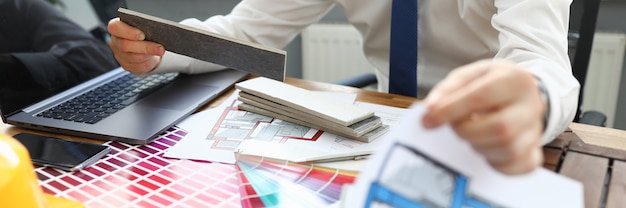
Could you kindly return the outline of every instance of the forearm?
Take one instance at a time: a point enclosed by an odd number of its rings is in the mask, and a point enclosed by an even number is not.
[[[542,143],[546,144],[550,142],[566,129],[572,121],[576,113],[579,95],[580,84],[574,79],[568,77],[572,75],[556,74],[551,75],[540,75],[545,88],[548,99],[546,108],[549,109],[547,116],[545,130],[542,139]]]
[[[562,94],[558,94],[552,97],[550,91],[552,91],[552,94],[559,92],[553,88],[560,88],[552,86],[553,90],[549,90],[544,81],[537,79],[538,87],[542,97],[543,104],[545,109],[543,118],[544,132],[542,136],[542,144],[546,144],[550,142],[566,129],[575,115],[578,106],[576,105],[578,96],[578,90],[569,91],[569,93]],[[571,89],[579,89],[575,87]]]
[[[60,11],[44,1],[10,1],[13,5],[6,11],[9,18],[3,28],[11,41],[7,51],[23,65],[22,71],[27,72],[37,85],[52,90],[64,88],[83,81],[98,74],[114,68],[117,64],[109,47],[103,42],[95,38],[89,33],[69,19]]]
[[[569,0],[553,0],[549,1],[537,0],[500,0],[495,2],[499,13],[493,17],[492,24],[499,34],[500,49],[495,58],[509,60],[517,63],[543,82],[548,96],[547,108],[549,112],[542,140],[544,144],[551,141],[566,128],[572,120],[577,108],[577,104],[579,85],[572,73],[568,55],[567,34],[569,18]]]
[[[0,54],[0,72],[5,78],[0,83],[0,88],[20,89],[37,87],[38,86],[34,81],[27,70],[23,63],[16,58],[10,54]]]
[[[63,88],[79,83],[97,75],[103,73],[116,67],[117,64],[109,48],[103,43],[96,40],[77,40],[60,42],[55,44],[47,51],[23,53],[12,53],[16,58],[22,62],[35,81],[41,86],[51,90]]]

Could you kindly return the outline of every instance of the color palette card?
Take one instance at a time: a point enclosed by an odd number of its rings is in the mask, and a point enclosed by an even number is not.
[[[115,208],[128,207],[241,207],[241,201],[239,195],[237,171],[234,165],[178,159],[163,158],[163,153],[188,133],[177,127],[172,127],[155,141],[143,146],[130,145],[118,142],[108,142],[104,144],[112,147],[112,152],[95,164],[83,170],[75,172],[66,172],[58,169],[41,167],[35,169],[41,186],[45,192],[57,196],[76,200],[81,202],[88,207],[111,207]]]
[[[344,184],[350,184],[354,182],[357,172],[324,167],[311,164],[302,164],[256,156],[238,154],[237,159],[236,166],[239,172],[238,174],[242,206],[247,208],[250,207],[322,207],[331,205],[339,200],[342,188]]]

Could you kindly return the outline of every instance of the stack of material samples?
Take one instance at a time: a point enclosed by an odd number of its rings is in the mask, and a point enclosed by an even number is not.
[[[337,101],[314,93],[308,90],[289,85],[278,81],[262,77],[259,77],[236,84],[236,88],[240,90],[238,99],[243,103],[239,105],[239,109],[272,117],[297,124],[314,128],[348,138],[366,142],[372,141],[388,131],[389,127],[383,124],[380,117],[374,115],[373,111],[350,104]]]

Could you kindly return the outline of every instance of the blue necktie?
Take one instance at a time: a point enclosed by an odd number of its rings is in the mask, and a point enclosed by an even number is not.
[[[389,73],[389,92],[392,93],[415,97],[417,96],[417,0],[393,0],[392,6],[391,23],[390,58]]]

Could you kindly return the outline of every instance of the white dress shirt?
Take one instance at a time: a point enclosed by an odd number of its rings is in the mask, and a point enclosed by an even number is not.
[[[550,115],[543,138],[544,144],[550,141],[565,129],[572,119],[576,111],[579,88],[579,84],[573,76],[567,52],[568,48],[567,39],[570,0],[419,0],[418,45],[418,78],[420,97],[448,74],[452,69],[482,59],[506,59],[517,63],[525,68],[543,82],[548,92],[550,107]],[[363,37],[365,56],[376,70],[380,91],[386,92],[388,87],[390,22],[391,0],[242,0],[229,15],[221,16],[214,16],[204,21],[193,19],[186,19],[181,23],[217,33],[278,48],[284,47],[307,26],[318,21],[334,6],[340,6],[347,15],[348,21],[356,27]],[[187,73],[198,73],[216,70],[222,68],[216,65],[167,52],[161,63],[153,72],[181,71]]]

